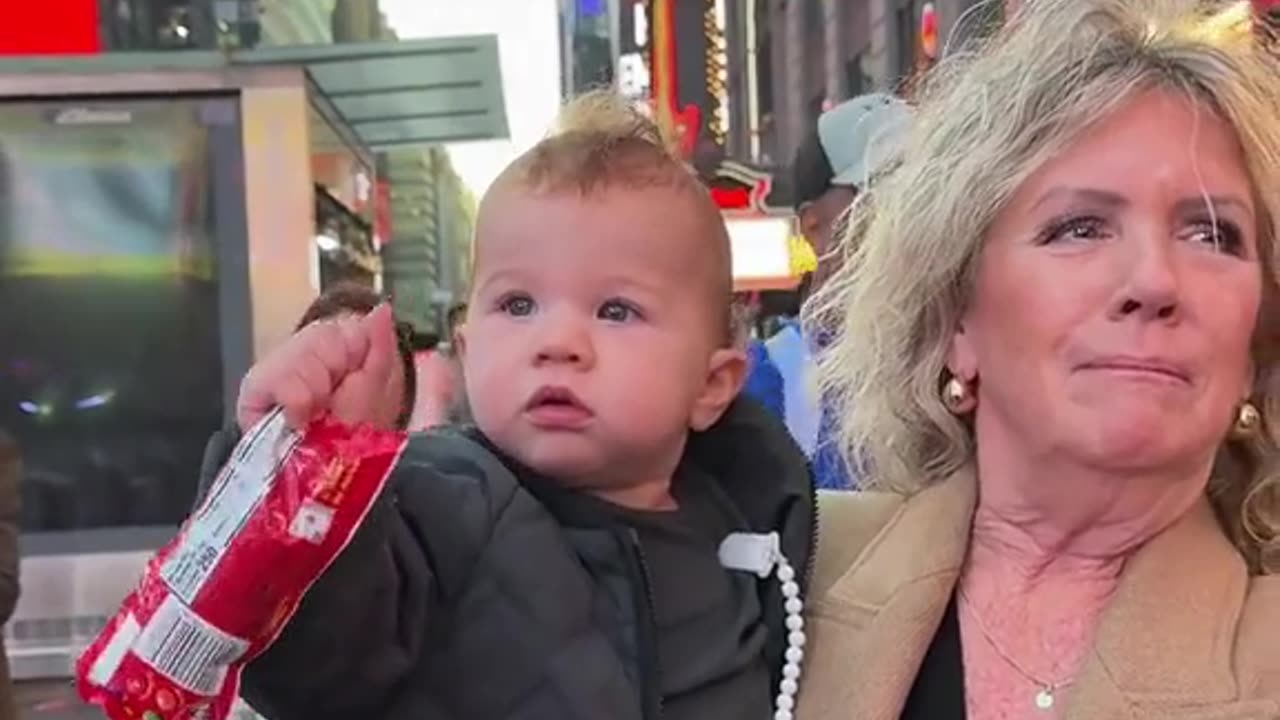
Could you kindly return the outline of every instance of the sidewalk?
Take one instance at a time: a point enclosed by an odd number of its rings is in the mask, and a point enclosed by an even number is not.
[[[71,680],[61,681],[22,681],[15,683],[15,694],[21,720],[101,720],[104,716],[99,710],[85,705],[79,701]]]
[[[86,705],[80,701],[71,680],[64,681],[23,681],[15,684],[15,692],[21,720],[101,720],[105,717],[99,709]],[[238,715],[233,715],[232,720],[253,720],[257,717],[245,706]]]

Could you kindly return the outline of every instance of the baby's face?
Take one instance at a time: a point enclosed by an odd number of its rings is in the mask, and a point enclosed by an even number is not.
[[[576,487],[599,488],[635,483],[655,474],[670,473],[683,450],[685,437],[716,368],[735,352],[722,348],[707,283],[713,274],[705,247],[706,224],[675,189],[606,189],[586,197],[573,192],[536,194],[508,188],[486,202],[479,220],[474,288],[464,332],[463,362],[468,395],[478,426],[504,451],[539,472]]]

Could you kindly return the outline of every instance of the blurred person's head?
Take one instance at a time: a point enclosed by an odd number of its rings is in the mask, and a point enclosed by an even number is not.
[[[648,504],[665,492],[690,430],[704,430],[718,419],[739,390],[746,361],[733,343],[731,309],[732,281],[727,230],[709,193],[671,148],[652,121],[614,95],[594,92],[568,105],[556,130],[505,170],[481,202],[477,223],[473,288],[460,338],[467,393],[477,425],[503,449],[537,471],[626,504]]]
[[[414,340],[416,333],[408,323],[396,322],[397,351],[401,357],[400,371],[392,373],[379,406],[380,411],[373,424],[384,429],[405,429],[412,414],[416,396],[416,372],[414,364]],[[372,289],[355,283],[341,282],[330,287],[314,300],[301,317],[296,329],[300,330],[313,323],[348,315],[361,316],[366,315],[387,300]]]
[[[465,303],[457,303],[450,307],[446,315],[446,324],[447,340],[452,346],[456,347],[458,330],[466,322],[467,304]]]
[[[799,147],[792,165],[794,202],[800,231],[813,247],[819,261],[818,269],[804,281],[801,294],[816,290],[838,265],[839,257],[834,241],[839,222],[862,188],[866,187],[880,170],[895,159],[901,139],[910,121],[910,112],[904,102],[888,94],[872,93],[850,99],[821,114],[814,130]]]
[[[1186,507],[1208,488],[1220,516],[1254,570],[1280,571],[1280,288],[1276,230],[1280,223],[1280,65],[1251,41],[1245,4],[1077,0],[1030,2],[982,52],[946,63],[925,87],[900,163],[854,208],[848,230],[851,255],[817,300],[810,321],[840,329],[820,372],[844,426],[845,448],[867,459],[879,483],[909,493],[971,465],[977,466],[982,503],[1015,493],[1033,506],[1121,513],[1125,507]],[[1058,483],[1053,469],[1069,468],[1102,484]]]
[[[409,331],[409,346],[412,352],[416,355],[430,353],[438,349],[441,342],[439,335],[429,332],[424,332],[413,329]]]

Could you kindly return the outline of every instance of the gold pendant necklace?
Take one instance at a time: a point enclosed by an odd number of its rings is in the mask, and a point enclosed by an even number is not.
[[[1035,704],[1037,708],[1043,711],[1047,711],[1053,708],[1055,701],[1054,693],[1056,688],[1049,686],[1045,686],[1035,695]]]
[[[957,588],[957,593],[962,605],[973,619],[979,631],[984,637],[990,646],[1005,663],[1019,674],[1027,681],[1039,688],[1033,699],[1034,707],[1043,712],[1048,712],[1054,708],[1057,700],[1056,695],[1057,691],[1072,684],[1075,679],[1070,679],[1056,683],[1046,682],[1027,670],[1007,653],[994,638],[982,619],[978,614],[964,591]]]

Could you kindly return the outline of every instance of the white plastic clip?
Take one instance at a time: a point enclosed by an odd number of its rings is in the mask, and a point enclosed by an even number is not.
[[[727,536],[719,547],[719,559],[722,566],[731,570],[751,572],[762,578],[768,577],[781,555],[780,539],[777,533],[763,534],[736,532]]]

